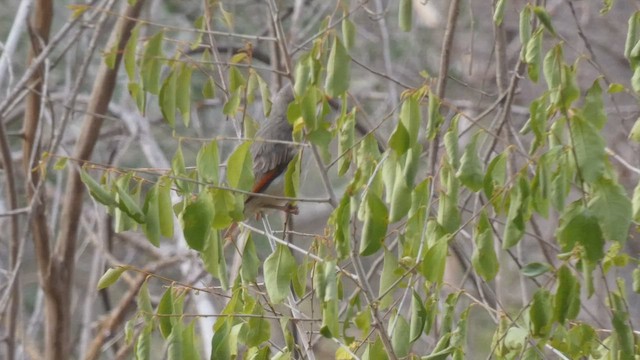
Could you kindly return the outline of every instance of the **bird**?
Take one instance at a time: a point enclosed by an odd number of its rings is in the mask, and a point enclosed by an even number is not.
[[[251,145],[250,150],[253,160],[253,170],[255,182],[251,192],[284,197],[284,174],[289,164],[295,156],[298,149],[292,142],[292,127],[287,118],[288,105],[294,101],[294,92],[292,86],[288,84],[281,88],[274,99],[269,117],[255,135],[255,140]],[[245,201],[244,213],[246,218],[258,214],[265,209],[277,209],[296,213],[297,209],[291,206],[287,206],[288,200],[249,195]]]
[[[281,88],[274,98],[269,116],[254,136],[254,141],[249,148],[253,161],[254,184],[251,190],[252,194],[265,194],[284,198],[284,174],[289,164],[295,156],[298,149],[292,142],[292,127],[287,118],[288,105],[294,101],[294,92],[292,86],[288,84]],[[298,214],[298,208],[289,204],[286,199],[249,195],[246,199],[244,205],[244,218],[258,217],[267,209],[276,209],[294,214]],[[225,231],[224,238],[228,240],[235,238],[238,233],[238,224],[234,223]]]

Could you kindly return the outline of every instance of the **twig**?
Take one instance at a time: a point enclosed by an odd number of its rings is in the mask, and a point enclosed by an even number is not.
[[[393,78],[393,70],[390,52],[389,35],[385,17],[383,12],[387,12],[383,9],[382,0],[375,0],[375,5],[377,9],[382,15],[377,20],[379,27],[382,40],[382,48],[385,70],[389,78]],[[392,80],[388,80],[388,84],[389,98],[391,101],[392,107],[395,107],[398,102],[398,95],[396,86]]]
[[[26,32],[28,15],[33,7],[34,0],[24,0],[26,1],[21,1],[18,9],[15,15],[11,29],[4,44],[0,58],[0,91],[2,91],[5,79],[5,73],[8,73],[10,78],[12,77],[11,60],[17,57],[15,53],[23,32]]]
[[[449,10],[446,28],[442,45],[438,81],[436,91],[436,95],[439,99],[443,99],[445,94],[446,85],[452,47],[455,31],[456,23],[459,11],[459,0],[452,0],[449,6]],[[438,157],[439,141],[440,136],[438,131],[430,145],[429,154],[429,165],[428,167],[431,175],[435,175]]]

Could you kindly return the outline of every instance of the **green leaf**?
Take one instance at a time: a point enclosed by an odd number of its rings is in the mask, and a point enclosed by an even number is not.
[[[150,354],[152,345],[151,343],[152,323],[148,323],[148,324],[144,326],[141,332],[136,341],[135,346],[135,356],[136,360],[150,359]]]
[[[223,289],[228,289],[228,281],[226,271],[226,264],[222,244],[222,240],[217,231],[210,231],[208,239],[205,240],[203,250],[199,253],[203,262],[205,269],[214,277],[220,280],[221,285]]]
[[[135,81],[136,52],[139,34],[139,32],[141,25],[137,24],[132,30],[125,46],[123,53],[123,57],[124,67],[128,77],[129,81]]]
[[[385,249],[384,252],[384,257],[383,268],[380,280],[379,292],[378,297],[380,298],[379,305],[379,309],[385,309],[391,305],[393,301],[393,287],[395,283],[399,278],[397,271],[399,267],[397,256]]]
[[[599,79],[596,79],[591,87],[587,91],[584,102],[583,115],[586,121],[595,126],[595,129],[602,130],[607,121],[607,116],[604,107],[604,103],[602,97],[602,89],[599,83]]]
[[[182,149],[182,145],[179,141],[178,146],[171,163],[171,167],[173,176],[178,177],[187,177],[186,170]],[[175,183],[178,188],[182,193],[186,193],[190,192],[190,188],[189,183],[184,180],[176,179]]]
[[[640,11],[636,11],[628,20],[628,30],[626,39],[625,43],[624,56],[630,61],[632,69],[636,69],[639,54],[635,51],[639,43],[638,24],[640,24]]]
[[[446,193],[440,193],[438,212],[437,223],[443,231],[443,233],[447,233],[450,234],[456,232],[460,224],[460,213],[457,207],[457,201],[456,196],[450,195]]]
[[[594,126],[583,119],[582,117],[576,115],[571,118],[570,122],[572,143],[579,170],[583,180],[589,183],[593,183],[601,177],[604,172],[605,148],[605,143],[602,137]]]
[[[229,98],[227,102],[224,104],[223,109],[223,114],[227,115],[228,116],[233,116],[239,111],[242,93],[242,89],[238,89],[237,91],[231,93]]]
[[[345,259],[351,255],[351,238],[350,234],[351,228],[351,197],[344,195],[338,206],[331,215],[329,222],[334,228],[334,239],[336,246],[336,250],[338,255],[338,259]]]
[[[167,360],[184,360],[183,351],[183,345],[182,338],[183,330],[181,321],[173,324],[172,330],[167,339]]]
[[[549,264],[537,262],[533,262],[526,265],[521,269],[521,273],[525,276],[530,277],[536,277],[546,273],[551,270],[552,270],[552,268]]]
[[[327,75],[325,83],[325,87],[328,95],[332,97],[337,97],[348,90],[350,78],[350,65],[351,59],[339,38],[335,36],[331,50],[327,62]]]
[[[429,96],[428,111],[429,117],[427,125],[427,140],[433,140],[438,132],[440,127],[444,121],[443,117],[440,112],[440,101],[437,97],[433,92],[429,92],[428,98]]]
[[[263,104],[263,112],[265,117],[269,116],[271,109],[272,103],[270,99],[270,92],[269,88],[263,78],[257,74],[256,75],[256,79],[257,77],[260,92]]]
[[[159,302],[156,310],[156,314],[158,317],[158,323],[161,334],[166,340],[172,332],[173,325],[172,324],[171,317],[174,313],[174,306],[173,287],[168,287],[165,291]]]
[[[227,181],[230,187],[247,191],[251,190],[254,183],[254,177],[252,167],[253,167],[251,154],[249,150],[250,148],[250,143],[246,142],[236,148],[232,154],[229,157],[227,161]]]
[[[388,355],[384,348],[384,346],[379,336],[376,335],[375,341],[370,341],[367,346],[361,358],[363,360],[389,360]]]
[[[522,177],[520,177],[517,185],[513,188],[511,192],[509,210],[507,216],[504,232],[503,249],[508,249],[514,246],[522,239],[529,216],[530,215],[528,210],[529,204],[529,190],[527,181]]]
[[[387,208],[380,198],[369,190],[366,197],[366,201],[365,216],[359,251],[360,256],[368,256],[376,253],[380,248],[385,237],[389,220]]]
[[[223,229],[229,227],[234,221],[242,220],[243,216],[236,216],[235,212],[237,205],[237,198],[232,192],[221,189],[212,191],[213,195],[212,199],[214,208],[213,210],[214,214],[212,223],[213,229]]]
[[[401,107],[399,118],[408,132],[409,140],[409,147],[414,148],[418,142],[418,135],[419,135],[422,122],[420,107],[420,103],[422,92],[419,91],[406,98]]]
[[[526,5],[520,13],[519,18],[519,32],[520,42],[522,46],[521,51],[520,58],[531,64],[531,61],[527,60],[526,53],[528,50],[532,32],[531,21],[531,8]],[[538,53],[539,56],[539,50]]]
[[[638,118],[635,122],[629,134],[629,139],[634,140],[632,141],[639,142],[640,144],[640,118]]]
[[[389,218],[389,222],[396,222],[403,218],[408,212],[411,206],[411,190],[406,182],[407,178],[401,170],[400,165],[397,165],[397,169],[395,173],[395,177],[394,186],[391,195]]]
[[[298,62],[295,68],[295,76],[294,93],[300,96],[306,92],[312,80],[310,79],[313,77],[311,64],[314,61],[310,58],[309,54],[304,54]],[[270,102],[268,106],[271,106]]]
[[[344,45],[347,50],[351,50],[355,44],[356,27],[348,18],[344,18],[342,22],[342,30]]]
[[[561,74],[563,55],[562,47],[560,45],[556,45],[546,55],[543,62],[543,71],[548,88],[550,92],[550,99],[552,103],[557,104],[559,101],[561,82],[562,81]]]
[[[117,182],[115,187],[118,195],[118,206],[120,210],[121,210],[131,217],[132,219],[141,224],[145,222],[145,216],[142,210],[139,206],[136,200],[128,193],[128,189],[122,188],[127,185],[122,185]]]
[[[399,358],[405,358],[409,354],[410,348],[410,340],[407,335],[410,330],[409,325],[405,319],[399,314],[390,322],[391,324],[395,323],[391,338],[392,347],[396,356]]]
[[[632,217],[633,221],[638,222],[640,222],[640,181],[636,186],[633,193],[632,202]]]
[[[224,322],[223,326],[215,331],[212,340],[211,339],[212,345],[211,360],[222,359],[233,359],[237,358],[238,350],[238,338],[240,331],[244,328],[244,324],[241,323],[234,325],[230,319]]]
[[[631,84],[633,89],[636,93],[640,93],[640,67],[636,67],[634,71],[633,75],[631,79]],[[640,41],[637,43],[640,44]]]
[[[118,53],[118,45],[114,44],[109,50],[104,52],[104,59],[105,63],[110,70],[111,70],[115,69],[115,65]]]
[[[426,251],[422,264],[422,272],[426,280],[441,285],[444,274],[447,254],[449,236],[444,236],[437,240],[435,244]]]
[[[202,251],[211,231],[211,224],[214,213],[212,199],[208,192],[205,191],[200,193],[200,194],[196,200],[187,205],[182,214],[183,232],[188,245],[193,249],[198,251]]]
[[[482,163],[479,157],[479,154],[477,150],[477,144],[480,133],[476,133],[466,147],[464,152],[461,158],[460,167],[456,174],[461,183],[474,192],[478,192],[482,188],[483,184]]]
[[[550,16],[546,10],[546,9],[540,6],[534,6],[533,9],[534,13],[538,18],[543,25],[552,35],[556,36],[556,33],[553,27]]]
[[[109,207],[118,205],[117,201],[112,195],[112,194],[105,189],[96,181],[82,168],[79,170],[81,181],[88,187],[90,195],[97,201],[102,204]]]
[[[217,184],[219,180],[219,154],[217,141],[213,140],[201,148],[197,155],[196,162],[196,167],[198,174],[200,180],[208,183]]]
[[[182,355],[184,360],[197,360],[201,359],[195,337],[195,330],[196,320],[190,322],[188,326],[185,327],[182,333],[183,344],[183,353]]]
[[[242,264],[241,273],[243,282],[248,283],[255,282],[258,275],[260,261],[257,255],[256,249],[252,238],[251,233],[249,233],[243,250],[242,257]]]
[[[631,224],[632,216],[632,206],[631,201],[624,188],[618,183],[610,179],[603,178],[593,185],[593,196],[588,204],[589,208],[597,218],[604,236],[606,240],[611,240],[625,243],[628,237],[629,228]]]
[[[243,75],[239,69],[235,66],[231,66],[229,70],[229,88],[230,92],[237,92],[240,88],[245,86],[247,83]]]
[[[173,69],[165,79],[159,93],[159,100],[161,111],[164,117],[172,128],[175,128],[176,98],[177,100],[177,70]]]
[[[156,187],[158,202],[158,208],[160,228],[160,234],[165,237],[172,238],[174,233],[174,215],[171,198],[171,180],[167,177],[160,178]]]
[[[422,300],[417,292],[414,290],[412,291],[411,314],[410,325],[409,338],[409,342],[412,343],[419,339],[422,334],[424,330],[428,315],[425,307]]]
[[[602,15],[609,13],[614,4],[615,0],[603,0],[603,6],[600,11],[599,13]]]
[[[192,67],[186,63],[181,63],[177,77],[175,97],[176,95],[176,105],[182,117],[184,125],[188,128],[190,120],[191,96],[191,83]]]
[[[278,244],[275,251],[264,261],[264,276],[265,286],[272,303],[277,304],[282,302],[290,293],[290,285],[291,279],[296,268],[296,264],[295,259],[290,252],[289,248],[281,244]]]
[[[586,259],[594,263],[602,259],[604,255],[604,240],[597,218],[587,209],[582,209],[582,211],[578,210],[574,215],[558,228],[558,242],[561,244],[574,244],[576,241],[582,245],[586,254]],[[563,248],[566,252],[571,249]]]
[[[119,279],[123,272],[127,270],[128,268],[124,266],[120,266],[113,268],[109,268],[102,276],[99,280],[97,286],[97,290],[101,290],[110,286],[116,282]]]
[[[149,294],[147,280],[145,280],[140,288],[136,301],[137,308],[144,314],[145,320],[150,320],[153,310],[151,303],[150,295]]]
[[[398,13],[399,17],[398,19],[400,28],[402,31],[407,32],[411,30],[412,24],[412,0],[400,0],[399,5],[399,9]]]
[[[556,294],[554,298],[553,309],[554,313],[554,317],[559,323],[564,324],[566,320],[570,320],[575,319],[579,312],[580,308],[580,285],[576,278],[572,274],[570,269],[566,266],[562,266],[558,272],[558,278]]]
[[[502,23],[504,15],[504,10],[506,2],[506,0],[498,0],[496,4],[495,9],[493,16],[493,22],[499,27]]]
[[[240,334],[241,341],[242,341],[249,347],[256,347],[267,341],[271,338],[270,324],[268,320],[260,316],[265,315],[261,304],[254,301],[252,301],[253,305],[245,312],[257,316],[248,318],[248,320],[243,330]]]
[[[625,88],[624,85],[623,85],[619,83],[610,83],[607,91],[609,94],[613,94],[618,93],[624,91]]]
[[[338,135],[338,153],[340,157],[338,161],[338,175],[343,176],[348,170],[351,164],[353,157],[353,152],[355,133],[355,121],[356,109],[354,108],[350,113],[341,115],[336,121],[339,130]]]
[[[505,183],[506,179],[506,163],[508,152],[502,152],[491,160],[487,168],[483,183],[483,189],[487,197],[495,206],[496,202],[493,201],[496,195],[496,190],[501,190]]]
[[[633,270],[632,275],[632,288],[635,293],[639,293],[640,295],[640,267],[637,267]]]
[[[292,283],[295,294],[300,298],[304,296],[307,290],[307,275],[311,265],[309,261],[308,257],[305,257],[302,263],[298,265],[297,270],[292,278]]]
[[[300,116],[302,117],[304,122],[307,129],[311,131],[319,129],[319,120],[317,116],[317,107],[319,100],[321,94],[314,87],[310,87],[304,94],[301,98],[298,103],[300,112]]]
[[[202,89],[202,94],[203,98],[208,99],[213,99],[215,98],[216,88],[215,80],[212,78],[208,78],[205,82]]]
[[[491,281],[497,275],[499,268],[499,263],[494,248],[493,230],[486,213],[483,209],[481,213],[474,231],[473,237],[475,245],[472,257],[472,264],[477,273],[486,281]]]
[[[146,94],[138,83],[131,82],[127,84],[127,88],[139,111],[144,115],[146,112]]]
[[[629,324],[629,313],[624,310],[614,310],[613,313],[612,324],[619,347],[619,359],[634,359],[635,354],[634,349],[634,334],[632,329]],[[613,295],[617,297],[619,295],[615,294]]]
[[[459,138],[459,131],[458,126],[459,116],[454,116],[451,120],[449,127],[447,131],[443,137],[443,141],[448,158],[451,165],[453,169],[458,170],[460,166],[459,146],[458,142]]]
[[[294,157],[289,163],[285,172],[285,185],[284,192],[285,196],[294,198],[298,196],[299,192],[300,182],[301,160],[301,152],[298,152]]]
[[[68,161],[68,158],[66,157],[60,157],[55,163],[53,167],[53,169],[57,171],[65,169]]]
[[[154,94],[158,94],[160,87],[161,72],[164,56],[162,50],[162,45],[164,33],[165,32],[161,31],[150,37],[145,46],[142,60],[141,73],[141,77],[144,91]]]
[[[339,314],[338,303],[338,299],[336,298],[323,302],[322,307],[322,322],[320,330],[320,333],[324,336],[328,338],[337,337],[339,336],[339,323],[338,318]]]
[[[542,62],[542,49],[543,31],[540,29],[533,34],[533,36],[528,41],[522,51],[524,52],[524,60],[528,65],[527,69],[530,79],[535,83],[537,83],[539,79],[540,70]]]
[[[160,242],[161,228],[159,197],[158,184],[156,184],[147,192],[143,208],[143,212],[146,220],[142,227],[145,235],[154,246],[158,247]],[[173,223],[172,218],[170,223]]]
[[[531,332],[533,336],[540,338],[546,338],[550,333],[553,321],[552,302],[552,297],[549,291],[541,287],[535,294],[533,298],[529,312],[529,316],[531,320]]]
[[[397,127],[391,135],[388,142],[389,147],[395,151],[399,156],[405,154],[408,149],[409,149],[410,145],[410,140],[409,133],[405,127],[402,122],[398,122]]]

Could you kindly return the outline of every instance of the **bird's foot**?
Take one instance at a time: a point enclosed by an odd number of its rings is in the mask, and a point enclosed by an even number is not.
[[[289,214],[298,215],[299,213],[299,207],[293,204],[289,203],[287,204],[282,206],[278,205],[266,205],[265,207],[282,211]]]

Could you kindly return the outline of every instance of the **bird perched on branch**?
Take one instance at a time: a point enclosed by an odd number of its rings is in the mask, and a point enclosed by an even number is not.
[[[263,211],[267,209],[276,209],[297,214],[297,207],[289,205],[287,200],[282,199],[284,195],[284,175],[288,165],[294,157],[298,148],[292,144],[292,128],[287,119],[287,110],[290,103],[294,101],[294,93],[291,85],[285,85],[277,94],[273,102],[269,117],[256,134],[250,149],[253,160],[253,169],[255,182],[251,192],[258,194],[266,194],[274,197],[265,197],[257,195],[250,195],[245,201],[244,214],[246,218],[259,215]],[[228,239],[233,238],[238,234],[237,224],[232,224],[223,237]]]
[[[255,135],[255,139],[250,149],[253,159],[253,169],[255,181],[252,192],[284,197],[284,175],[288,165],[294,157],[298,149],[292,143],[292,127],[287,118],[287,110],[290,103],[294,101],[294,93],[291,85],[286,85],[277,93],[272,106],[270,116]],[[295,212],[296,209],[286,205],[287,200],[250,195],[245,202],[245,216],[250,216],[256,214],[263,209],[269,208]]]

